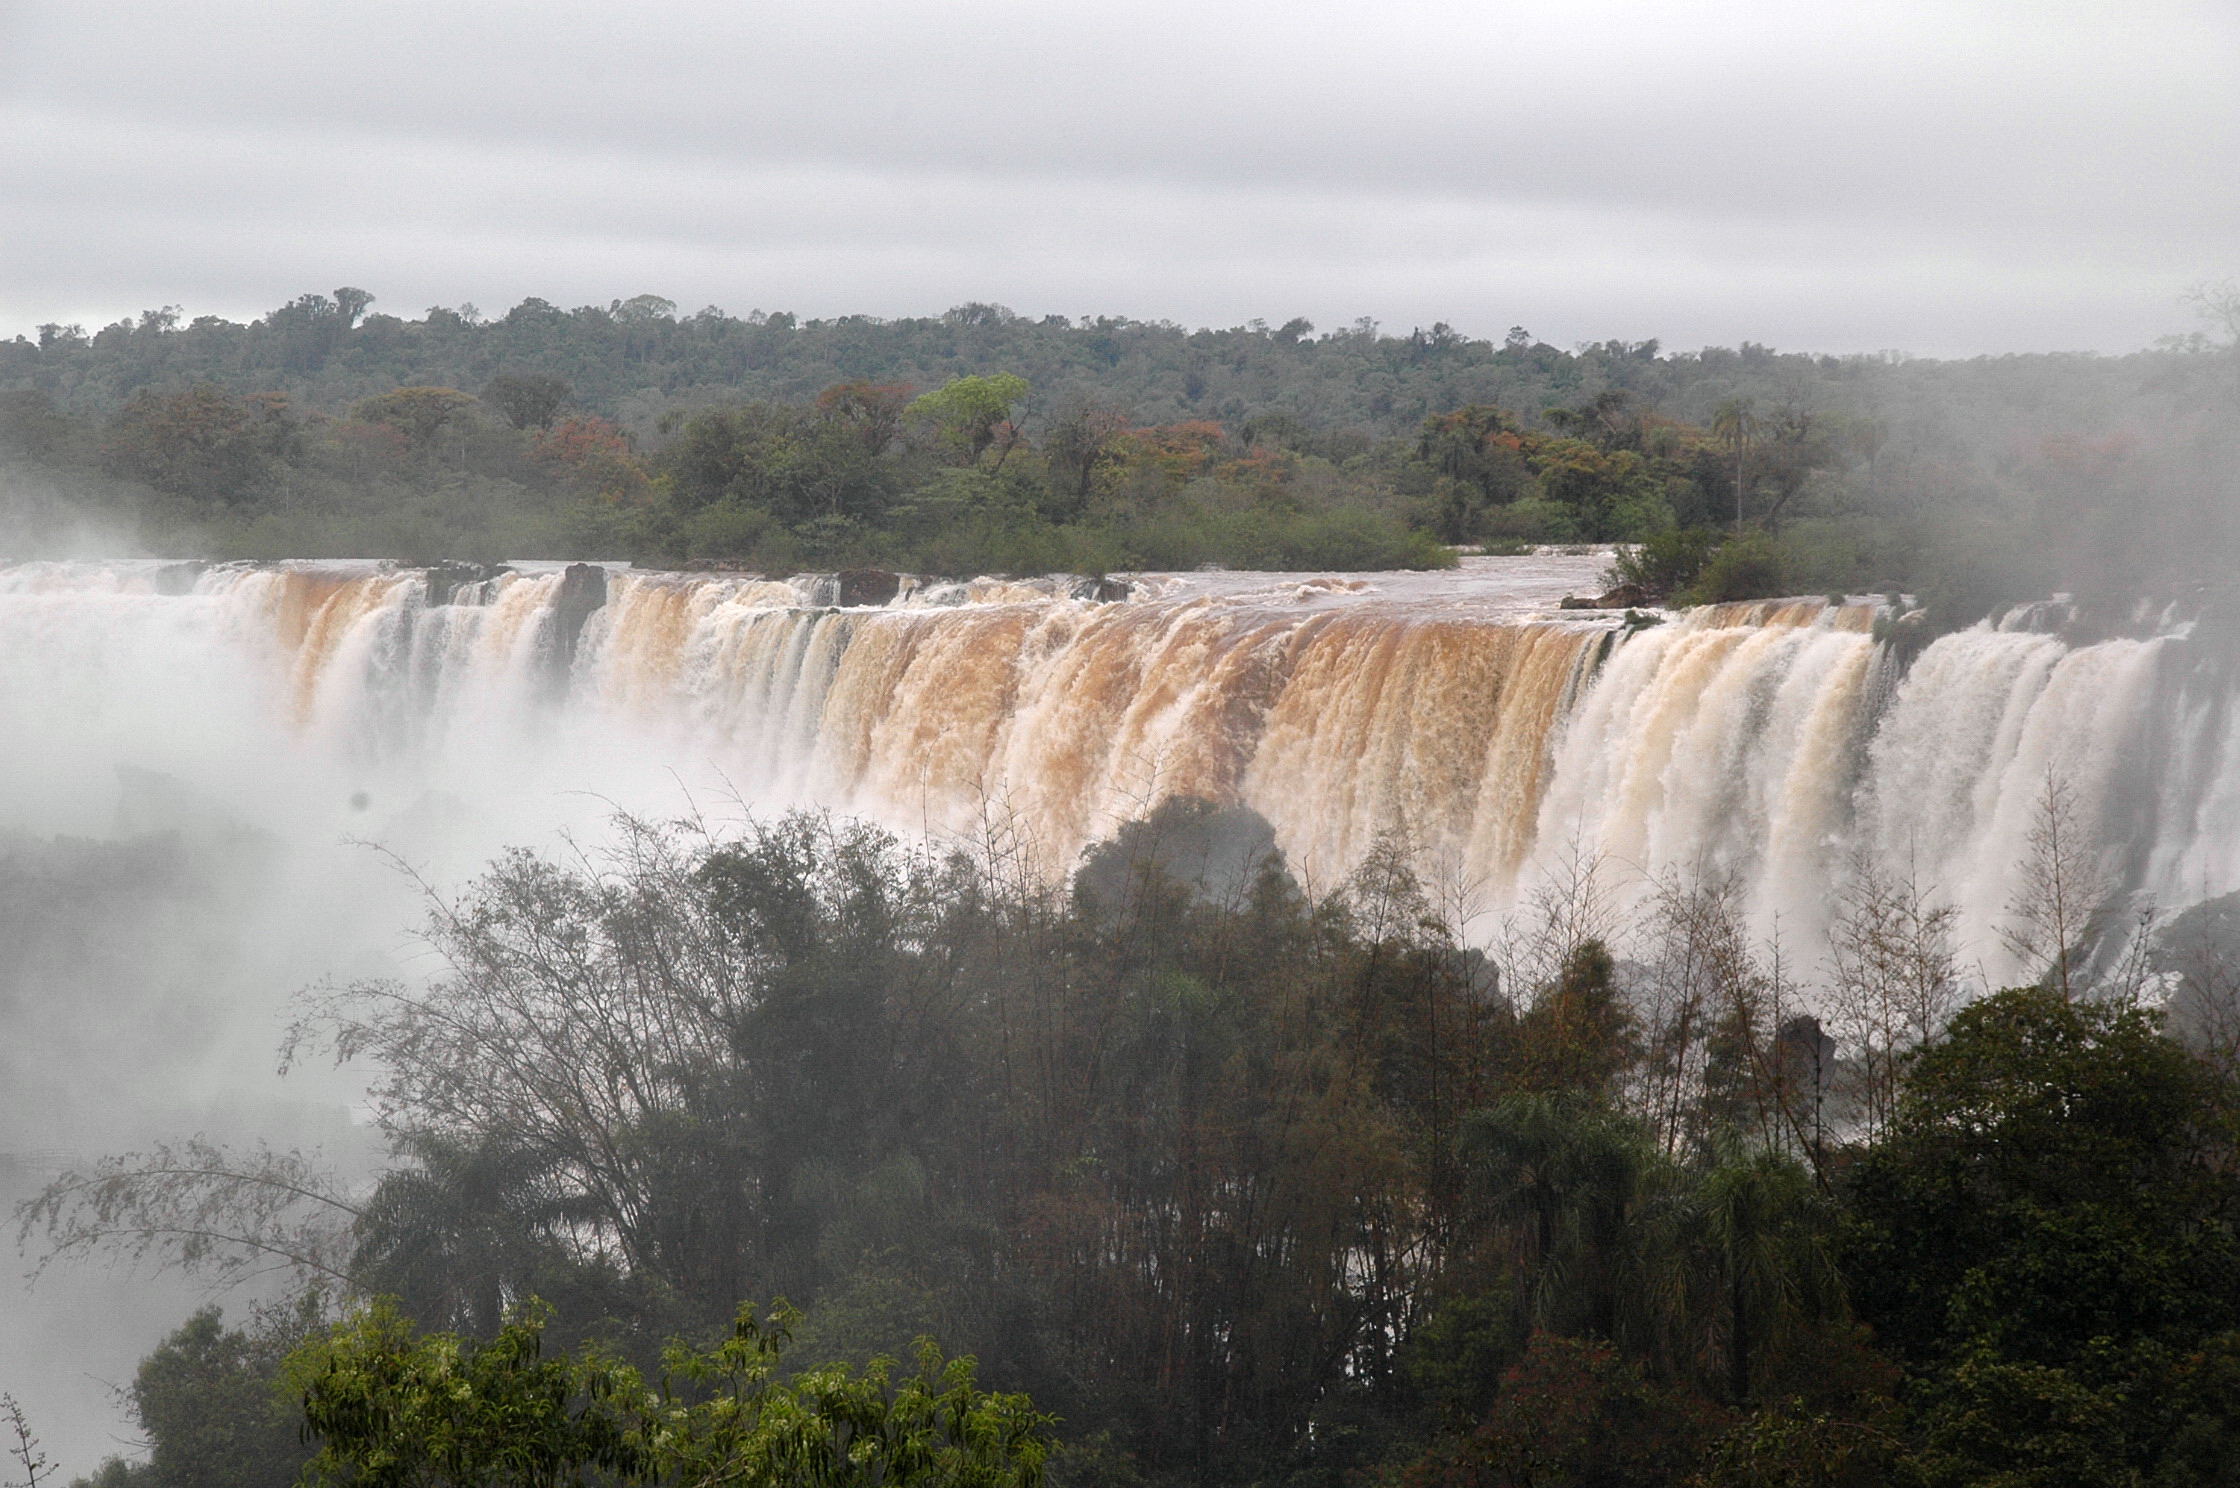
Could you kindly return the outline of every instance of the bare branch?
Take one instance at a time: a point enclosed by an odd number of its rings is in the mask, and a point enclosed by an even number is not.
[[[52,1464],[42,1449],[20,1404],[12,1394],[0,1394],[0,1429],[9,1439],[5,1448],[7,1455],[15,1461],[24,1476],[5,1480],[4,1488],[39,1488],[42,1483],[59,1473],[59,1468]]]

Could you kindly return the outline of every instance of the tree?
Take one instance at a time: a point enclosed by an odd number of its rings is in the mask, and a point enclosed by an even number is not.
[[[106,440],[105,457],[110,470],[170,493],[213,503],[243,504],[262,494],[294,444],[297,427],[287,399],[277,393],[238,397],[206,382],[172,394],[142,392],[118,413]]]
[[[48,393],[32,390],[0,393],[0,451],[21,455],[42,463],[56,462],[64,455],[75,429],[74,421],[61,414]]]
[[[1895,1115],[1906,1057],[1937,1036],[1960,997],[1960,981],[1953,939],[1956,908],[1935,899],[1912,877],[1896,878],[1864,858],[1854,865],[1849,886],[1830,930],[1831,955],[1827,988],[1829,1026],[1845,1056],[1845,1070],[1869,1138],[1881,1132]]]
[[[2197,1435],[2233,1429],[2232,1401],[2203,1409],[2185,1384],[2193,1360],[2240,1324],[2240,1304],[2228,1279],[2240,1272],[2233,1222],[2240,1209],[2223,1094],[2208,1071],[2160,1033],[2152,1012],[2065,996],[2049,985],[1995,992],[1955,1015],[1946,1036],[1914,1055],[1896,1115],[1883,1138],[1854,1161],[1844,1184],[1852,1215],[1844,1245],[1846,1274],[1862,1317],[1917,1378],[1931,1447],[1982,1473],[2003,1461],[2114,1458],[2145,1474],[2175,1443],[2183,1416]],[[2146,1408],[2144,1401],[2183,1398],[2184,1409]]]
[[[1725,449],[1733,467],[1734,503],[1734,528],[1739,533],[1744,522],[1746,482],[1750,460],[1756,448],[1762,426],[1754,402],[1746,397],[1724,401],[1715,412],[1711,427],[1713,435]]]
[[[345,305],[324,295],[309,293],[270,313],[262,324],[276,348],[280,365],[297,373],[316,373],[322,369],[333,351],[350,329],[355,317],[346,318]],[[362,311],[371,298],[359,290],[344,290],[350,311]]]
[[[451,387],[406,386],[362,401],[352,411],[354,418],[367,423],[382,425],[396,430],[416,453],[431,449],[437,436],[463,416],[478,401],[471,395]]]
[[[375,298],[371,293],[355,287],[342,287],[333,291],[333,298],[342,329],[346,331],[354,327]]]
[[[1788,1400],[1753,1411],[1731,1426],[1709,1449],[1695,1475],[1687,1480],[1688,1488],[1883,1488],[1911,1482],[1904,1442],[1884,1424],[1806,1408],[1801,1401]]]
[[[1419,430],[1413,456],[1445,483],[1434,492],[1439,504],[1435,525],[1441,536],[1452,543],[1475,539],[1486,510],[1515,502],[1528,488],[1531,476],[1524,454],[1525,444],[1512,416],[1502,409],[1488,405],[1473,405],[1427,418]]]
[[[1079,512],[1087,503],[1099,473],[1120,460],[1120,441],[1130,428],[1127,418],[1119,410],[1088,403],[1075,406],[1050,424],[1043,436],[1042,453],[1072,512]]]
[[[2099,845],[2078,818],[2075,794],[2065,779],[2048,770],[2034,804],[2017,889],[2008,906],[2009,922],[2001,930],[2001,941],[2015,959],[2067,998],[2081,992],[2090,937],[2112,888],[2101,865]]]
[[[617,321],[627,324],[647,324],[673,318],[678,307],[675,301],[662,296],[650,294],[642,294],[612,302],[608,311]]]
[[[1029,383],[1013,373],[956,377],[939,389],[919,396],[905,409],[908,417],[931,426],[939,440],[962,458],[960,463],[977,464],[989,447],[1003,438],[1005,455],[1017,436],[1005,436],[1014,408],[1029,395]]]
[[[1724,1358],[1726,1393],[1731,1404],[1751,1404],[1753,1380],[1806,1330],[1843,1316],[1842,1282],[1834,1259],[1833,1216],[1806,1169],[1776,1153],[1762,1149],[1733,1154],[1705,1175],[1694,1197],[1706,1278],[1718,1299],[1717,1351]]]
[[[67,1171],[17,1210],[19,1246],[40,1235],[48,1248],[40,1265],[102,1253],[158,1262],[226,1287],[279,1269],[307,1286],[350,1284],[348,1252],[361,1209],[350,1202],[317,1157],[265,1147],[236,1151],[197,1138],[150,1151],[106,1157],[89,1169]]]
[[[1716,528],[1700,527],[1673,527],[1650,534],[1642,541],[1619,550],[1608,576],[1614,586],[1625,585],[1638,588],[1648,600],[1661,602],[1692,588],[1721,545],[1722,535]]]
[[[786,522],[805,523],[821,518],[859,518],[877,515],[887,504],[893,473],[867,453],[863,427],[850,418],[825,417],[800,409],[753,403],[737,409],[706,411],[685,421],[676,440],[659,462],[671,479],[676,504],[688,513],[712,507],[762,511]]]
[[[253,1331],[225,1327],[218,1308],[200,1309],[141,1363],[131,1390],[134,1410],[151,1447],[150,1488],[290,1488],[309,1455],[299,1439],[297,1411],[281,1383],[282,1360],[311,1327],[309,1312],[267,1315]]]
[[[883,384],[859,380],[830,385],[818,395],[815,406],[820,416],[848,428],[868,458],[884,456],[901,432],[906,408],[911,405],[913,389],[906,383]]]
[[[1654,1329],[1654,1320],[1641,1311],[1643,1248],[1651,1240],[1638,1211],[1661,1177],[1653,1150],[1633,1122],[1567,1094],[1511,1095],[1466,1120],[1460,1144],[1480,1196],[1499,1231],[1509,1235],[1517,1280],[1516,1316],[1527,1327],[1615,1341],[1626,1331],[1637,1341]]]
[[[1767,980],[1750,945],[1743,921],[1739,881],[1732,875],[1686,876],[1674,873],[1656,882],[1644,931],[1648,951],[1633,994],[1643,1040],[1642,1088],[1637,1094],[1661,1146],[1672,1155],[1713,1153],[1738,1112],[1733,1097],[1749,1102],[1761,1092],[1750,1088],[1748,1034],[1762,1003]],[[1725,1097],[1725,1110],[1714,1113],[1715,1095]],[[1729,1037],[1720,1049],[1721,1033],[1742,1035],[1741,1044]],[[1745,1014],[1742,1028],[1732,1026],[1736,1012]]]
[[[1541,1333],[1533,1335],[1524,1357],[1503,1373],[1494,1402],[1474,1431],[1457,1443],[1436,1445],[1402,1478],[1404,1482],[1452,1482],[1498,1488],[1542,1488],[1546,1485],[1578,1485],[1582,1488],[1624,1488],[1628,1485],[1679,1482],[1717,1430],[1717,1415],[1706,1402],[1651,1376],[1634,1360],[1605,1342]]]
[[[39,1488],[59,1471],[46,1456],[20,1404],[12,1394],[0,1394],[0,1431],[7,1438],[0,1448],[12,1462],[11,1471],[21,1472],[22,1477],[5,1479],[5,1488]]]
[[[532,437],[531,452],[540,464],[564,478],[569,487],[615,504],[645,502],[651,494],[651,482],[645,465],[634,456],[628,436],[614,422],[590,415],[566,418]]]
[[[482,401],[498,409],[516,430],[549,429],[561,410],[573,398],[573,389],[563,380],[552,376],[503,374],[487,382],[481,394]]]
[[[937,967],[908,955],[907,937],[931,929],[943,873],[876,830],[804,816],[752,827],[734,844],[624,820],[611,853],[573,865],[513,852],[453,901],[431,897],[426,938],[446,970],[425,986],[373,982],[312,995],[290,1051],[327,1047],[380,1069],[375,1109],[392,1140],[427,1161],[479,1165],[535,1177],[525,1193],[474,1202],[503,1204],[579,1262],[610,1255],[627,1271],[709,1306],[753,1283],[806,1296],[819,1284],[818,1230],[803,1170],[822,1167],[824,1182],[854,1171],[877,1149],[872,1131],[902,1118],[889,1087],[912,1057],[881,1032],[882,1021]]]
[[[2236,393],[2240,393],[2240,282],[2228,278],[2220,281],[2205,281],[2192,287],[2185,296],[2200,317],[2223,332],[2226,355],[2234,364]]]
[[[1640,447],[1642,440],[1642,416],[1631,395],[1623,388],[1606,388],[1577,409],[1551,409],[1547,415],[1551,425],[1561,431],[1578,434],[1605,450]]]
[[[780,1307],[765,1318],[743,1305],[727,1338],[708,1351],[673,1344],[655,1380],[595,1349],[546,1355],[541,1315],[532,1307],[485,1344],[416,1330],[391,1308],[375,1303],[300,1349],[288,1365],[304,1394],[306,1427],[321,1445],[309,1468],[315,1481],[378,1488],[541,1488],[605,1480],[631,1484],[734,1484],[741,1488],[1039,1488],[1052,1422],[1023,1397],[982,1391],[971,1359],[944,1360],[932,1343],[921,1341],[916,1372],[896,1378],[891,1361],[878,1360],[860,1374],[832,1365],[784,1378],[779,1366],[796,1315]]]
[[[1710,554],[1685,597],[1691,603],[1717,603],[1767,598],[1788,592],[1782,551],[1763,530],[1732,533]]]
[[[348,1268],[352,1293],[394,1297],[409,1315],[430,1326],[458,1329],[483,1338],[497,1333],[517,1299],[534,1293],[552,1302],[558,1321],[587,1331],[606,1319],[621,1322],[629,1311],[615,1266],[566,1242],[574,1209],[567,1190],[536,1154],[498,1140],[474,1144],[416,1135],[399,1138],[396,1164],[381,1177],[356,1224]]]
[[[1553,985],[1543,989],[1519,1022],[1516,1039],[1516,1082],[1522,1089],[1550,1095],[1575,1094],[1599,1103],[1615,1099],[1618,1079],[1638,1055],[1631,1019],[1616,984],[1616,963],[1601,939],[1588,939],[1571,948]]]
[[[1782,515],[1814,474],[1836,462],[1839,446],[1826,417],[1792,403],[1778,410],[1761,428],[1758,449],[1762,480],[1771,484],[1773,495],[1762,516],[1769,529],[1778,531]]]

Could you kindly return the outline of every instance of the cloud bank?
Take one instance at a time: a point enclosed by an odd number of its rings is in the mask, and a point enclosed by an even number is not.
[[[1031,313],[1118,313],[1217,325],[1306,314],[1326,326],[1364,316],[1495,336],[1517,322],[1558,343],[1607,337],[1931,353],[2131,348],[2188,325],[2182,289],[2240,267],[2240,13],[2226,3],[1668,3],[1174,3],[644,3],[119,4],[81,8],[36,0],[0,19],[0,198],[7,202],[0,333],[178,303],[190,313],[255,314],[305,290],[359,283],[399,314],[469,300],[495,310],[531,294],[569,305],[653,291],[692,306],[903,315],[989,298]]]

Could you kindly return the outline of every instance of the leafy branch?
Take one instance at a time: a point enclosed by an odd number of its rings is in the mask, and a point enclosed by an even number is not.
[[[363,1210],[349,1201],[316,1156],[259,1146],[238,1152],[197,1137],[149,1151],[107,1156],[89,1169],[67,1171],[16,1209],[18,1248],[44,1247],[32,1273],[34,1278],[60,1259],[82,1259],[101,1252],[133,1263],[146,1262],[196,1275],[221,1289],[277,1269],[291,1273],[301,1282],[352,1282],[346,1259]]]

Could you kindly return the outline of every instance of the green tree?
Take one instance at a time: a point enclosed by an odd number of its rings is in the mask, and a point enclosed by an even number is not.
[[[484,1344],[441,1333],[420,1334],[394,1309],[375,1303],[300,1349],[288,1366],[303,1392],[307,1429],[320,1443],[310,1468],[314,1480],[376,1488],[544,1488],[598,1481],[632,1484],[726,1483],[748,1488],[1037,1488],[1042,1479],[1051,1422],[1021,1396],[983,1392],[970,1359],[944,1361],[931,1343],[921,1343],[916,1372],[898,1377],[884,1359],[860,1373],[832,1365],[784,1378],[779,1367],[794,1315],[780,1307],[765,1321],[743,1306],[726,1340],[705,1351],[674,1343],[654,1380],[595,1348],[547,1355],[541,1317],[532,1309]]]
[[[1684,595],[1690,603],[1715,603],[1765,598],[1783,594],[1785,581],[1781,551],[1764,531],[1754,530],[1730,535],[1715,548]]]
[[[24,456],[42,463],[52,463],[63,457],[76,430],[75,423],[60,412],[49,394],[35,389],[0,393],[0,452]]]
[[[363,400],[353,408],[353,417],[363,422],[385,426],[396,431],[414,452],[424,452],[432,447],[437,437],[464,417],[477,400],[472,395],[451,387],[407,386]]]
[[[998,467],[1017,439],[1004,437],[1016,406],[1025,400],[1030,390],[1026,379],[1010,373],[960,376],[909,403],[906,416],[931,426],[939,440],[959,456],[962,463],[977,464],[988,449],[1002,438]]]
[[[560,412],[573,398],[573,390],[563,379],[546,375],[501,374],[484,385],[481,396],[483,402],[499,410],[516,430],[549,429]]]
[[[1734,496],[1734,530],[1739,533],[1743,525],[1752,458],[1756,451],[1762,426],[1755,404],[1750,398],[1730,398],[1720,404],[1713,417],[1710,431],[1724,449],[1731,464]]]
[[[1508,1248],[1517,1283],[1515,1304],[1521,1325],[1569,1335],[1644,1341],[1657,1327],[1646,1270],[1656,1235],[1642,1220],[1666,1173],[1646,1134],[1630,1119],[1593,1104],[1585,1091],[1509,1095],[1465,1121],[1461,1138],[1463,1156],[1496,1231],[1511,1236]]]
[[[1725,1362],[1725,1388],[1728,1401],[1741,1406],[1753,1401],[1753,1385],[1804,1332],[1844,1317],[1843,1288],[1835,1257],[1833,1214],[1805,1168],[1775,1152],[1760,1150],[1734,1154],[1703,1176],[1692,1203],[1699,1231],[1704,1278],[1717,1302],[1705,1312],[1718,1319],[1716,1349]]]
[[[1604,941],[1591,938],[1574,947],[1564,959],[1555,983],[1543,990],[1519,1020],[1516,1036],[1513,1079],[1521,1089],[1544,1094],[1579,1096],[1599,1104],[1615,1099],[1618,1077],[1638,1055],[1631,1018],[1618,987],[1615,961]]]
[[[885,509],[894,479],[892,470],[868,453],[863,422],[850,415],[819,416],[811,411],[766,404],[752,404],[736,409],[707,411],[685,421],[674,444],[661,459],[678,508],[687,514],[713,507],[764,513],[785,523],[804,525],[821,519],[859,520],[877,516]]]
[[[268,488],[296,440],[296,424],[286,398],[276,393],[237,397],[212,384],[198,384],[178,393],[142,393],[120,410],[106,441],[105,458],[110,470],[166,492],[213,503],[236,504],[252,500]]]
[[[1613,584],[1637,587],[1650,600],[1659,601],[1691,589],[1722,543],[1722,534],[1711,527],[1673,527],[1648,535],[1643,541],[1619,552],[1609,576]]]
[[[150,1488],[290,1488],[310,1454],[299,1440],[297,1413],[281,1379],[283,1359],[310,1326],[305,1315],[268,1315],[252,1330],[226,1327],[217,1307],[198,1311],[141,1363],[131,1390],[134,1411],[150,1444]]]
[[[2211,1075],[2158,1030],[2155,1015],[2135,1007],[2067,999],[2055,988],[2019,988],[1988,996],[1954,1016],[1947,1036],[1915,1054],[1889,1132],[1850,1170],[1846,1271],[1861,1315],[1915,1374],[1934,1448],[1975,1471],[2029,1453],[2087,1463],[2112,1452],[2132,1469],[2147,1471],[2172,1447],[2186,1361],[2240,1324],[2239,1184],[2233,1176],[2223,1098]],[[2192,1432],[2213,1434],[2235,1415],[2230,1402],[2202,1412],[2194,1395]],[[2072,1482],[2059,1475],[2015,1481]]]
[[[1503,409],[1486,405],[1473,405],[1425,418],[1417,436],[1412,458],[1435,473],[1433,528],[1448,542],[1469,542],[1481,536],[1487,511],[1515,502],[1530,488],[1531,472],[1524,455],[1524,440],[1512,416]]]
[[[344,331],[354,328],[376,298],[373,294],[360,288],[345,286],[335,290],[332,297],[336,307],[336,314]]]
[[[1769,529],[1778,531],[1783,516],[1814,475],[1836,463],[1842,447],[1841,431],[1824,416],[1793,404],[1778,410],[1762,427],[1758,450],[1761,480],[1772,489],[1762,517]]]

